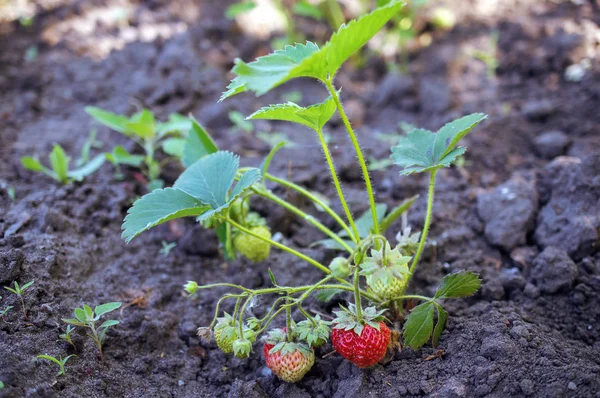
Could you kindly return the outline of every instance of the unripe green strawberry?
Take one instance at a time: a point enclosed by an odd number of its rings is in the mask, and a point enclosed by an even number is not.
[[[231,219],[238,223],[244,223],[244,215],[248,214],[249,208],[249,200],[243,200],[243,198],[239,198],[233,202],[229,210]]]
[[[340,278],[346,278],[350,276],[353,272],[349,265],[348,259],[341,257],[335,257],[329,265],[330,270],[331,270],[333,275]]]
[[[266,260],[270,252],[270,244],[254,236],[241,232],[234,238],[233,242],[235,250],[243,256],[254,262],[260,262]],[[272,235],[269,229],[264,226],[258,226],[250,228],[249,230],[265,238],[270,239]]]
[[[409,273],[408,262],[412,257],[402,255],[398,246],[392,250],[388,242],[379,250],[372,249],[370,256],[365,258],[363,262],[360,264],[361,270],[360,274],[365,276],[369,287],[380,297],[386,299],[392,299],[402,295],[406,287],[406,277]]]
[[[215,327],[214,337],[218,347],[223,353],[228,354],[233,353],[233,343],[237,338],[236,329],[234,326],[224,325],[221,327]]]
[[[252,344],[249,340],[241,339],[236,339],[233,343],[233,351],[236,357],[241,359],[248,358],[250,354],[252,351]]]

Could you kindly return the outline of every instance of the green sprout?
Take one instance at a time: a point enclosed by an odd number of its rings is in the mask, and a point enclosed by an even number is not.
[[[57,374],[57,376],[65,375],[66,373],[65,367],[66,363],[71,357],[75,356],[77,356],[73,354],[69,355],[63,359],[60,355],[58,359],[52,356],[46,354],[44,355],[38,355],[36,358],[48,360],[55,363],[59,366],[60,370]]]
[[[173,158],[182,158],[187,134],[191,128],[192,122],[189,118],[176,114],[170,115],[168,121],[161,123],[156,121],[152,112],[146,108],[130,117],[120,115],[95,107],[86,107],[85,111],[98,122],[122,134],[134,142],[144,151],[144,155],[130,154],[123,146],[115,146],[111,152],[106,154],[106,158],[113,164],[116,170],[117,178],[122,178],[120,166],[125,165],[141,169],[147,182],[148,191],[164,186],[163,181],[159,178],[163,166]],[[162,162],[156,159],[156,153],[159,148],[170,157]]]
[[[323,83],[328,95],[322,102],[305,107],[290,102],[262,107],[247,118],[289,122],[310,130],[321,147],[343,213],[339,214],[330,207],[330,200],[299,185],[270,173],[269,165],[283,144],[276,145],[258,167],[240,167],[240,157],[232,153],[212,147],[183,172],[171,187],[153,191],[135,202],[124,219],[122,237],[129,242],[144,231],[173,219],[192,216],[206,227],[217,228],[217,234],[232,235],[235,249],[249,259],[265,259],[270,247],[284,251],[310,264],[323,273],[323,277],[315,283],[297,286],[281,286],[272,272],[268,271],[272,286],[254,289],[231,283],[203,285],[190,281],[183,287],[190,297],[200,295],[205,288],[231,288],[216,304],[215,314],[210,325],[199,329],[201,338],[210,340],[213,331],[218,348],[241,357],[248,356],[256,336],[265,332],[278,314],[286,314],[286,330],[272,331],[266,343],[274,347],[265,353],[285,355],[300,352],[309,364],[314,345],[327,339],[330,327],[304,309],[305,300],[312,295],[329,299],[341,292],[352,292],[354,299],[332,323],[332,330],[352,330],[359,335],[368,327],[378,330],[384,322],[383,312],[391,321],[404,322],[403,343],[415,350],[430,341],[436,347],[449,314],[443,308],[443,300],[472,296],[479,288],[482,282],[474,272],[462,271],[447,275],[441,281],[433,297],[407,293],[425,247],[432,216],[435,180],[439,170],[452,164],[467,150],[458,144],[474,127],[487,117],[482,114],[471,114],[448,123],[435,133],[425,129],[413,129],[405,136],[394,140],[391,161],[401,168],[400,174],[430,173],[426,215],[422,231],[413,233],[405,222],[394,246],[385,236],[398,219],[406,214],[418,197],[409,198],[392,207],[376,202],[368,167],[356,134],[347,118],[338,89],[334,85],[335,76],[341,66],[389,21],[403,6],[398,2],[391,2],[367,15],[340,28],[323,47],[310,42],[289,46],[249,63],[237,59],[233,71],[234,77],[220,101],[248,91],[261,95],[295,78],[313,78]],[[272,238],[264,220],[251,215],[247,201],[252,197],[269,201],[287,210],[322,233],[325,238],[312,244],[336,252],[337,257],[328,265]],[[336,112],[340,115],[364,178],[367,210],[357,218],[346,198],[323,128]],[[293,191],[306,198],[332,220],[328,225],[274,193],[266,184],[272,183]],[[274,300],[263,318],[247,317],[250,308],[264,296],[273,296]],[[225,300],[235,300],[234,312],[221,317],[221,306]],[[416,300],[422,303],[407,314],[407,300]],[[304,319],[297,323],[292,317],[292,309],[297,309]]]
[[[115,320],[107,320],[98,326],[96,324],[102,316],[121,307],[122,303],[120,302],[112,302],[96,306],[93,311],[92,308],[84,304],[83,308],[76,308],[74,311],[75,318],[67,319],[62,319],[65,323],[86,328],[89,330],[87,334],[93,341],[98,348],[102,364],[104,364],[103,345],[107,330],[111,327],[119,324],[119,321]]]
[[[55,144],[52,151],[49,155],[51,169],[41,164],[37,157],[26,156],[21,158],[22,166],[29,170],[36,172],[40,172],[52,178],[63,185],[74,181],[81,181],[86,177],[98,170],[103,164],[105,160],[105,154],[99,155],[78,168],[73,170],[69,170],[70,157],[65,152],[62,146]]]
[[[18,296],[21,302],[23,314],[25,319],[27,319],[27,315],[26,310],[23,294],[25,290],[32,286],[34,284],[34,280],[26,283],[21,287],[19,285],[15,280],[13,283],[13,288],[6,286],[3,288],[13,293]],[[4,315],[11,307],[5,309],[2,315]]]
[[[6,306],[4,310],[0,310],[0,318],[4,317],[7,314],[9,310],[13,308],[13,306]],[[2,296],[0,296],[0,299],[2,299]]]
[[[72,328],[71,325],[67,325],[66,331],[64,333],[60,334],[59,333],[59,338],[69,344],[76,350],[76,347],[73,341],[72,340],[71,333],[77,328]]]
[[[177,244],[176,242],[172,242],[170,243],[164,240],[162,240],[161,243],[162,247],[159,251],[159,254],[164,255],[162,256],[166,257],[170,254],[171,250],[177,246]]]

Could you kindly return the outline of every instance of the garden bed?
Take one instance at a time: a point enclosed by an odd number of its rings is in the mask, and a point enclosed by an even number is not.
[[[61,186],[50,179],[27,171],[20,166],[20,156],[47,153],[55,141],[77,154],[93,125],[83,106],[92,105],[129,114],[141,103],[164,119],[170,112],[192,113],[210,130],[218,145],[241,155],[246,165],[258,166],[270,147],[252,135],[233,129],[226,113],[233,109],[249,115],[261,105],[283,101],[278,89],[258,99],[246,94],[218,104],[235,56],[248,60],[268,51],[268,43],[241,35],[233,22],[223,19],[224,5],[150,2],[136,5],[122,26],[100,21],[91,35],[82,28],[93,11],[105,7],[104,1],[66,3],[40,13],[29,28],[15,23],[0,36],[0,184],[0,285],[36,280],[25,296],[27,319],[23,317],[18,299],[4,291],[0,307],[15,306],[0,321],[0,376],[2,397],[209,397],[316,397],[417,396],[462,397],[480,396],[591,397],[600,395],[600,258],[597,248],[600,225],[600,115],[597,111],[600,81],[594,61],[579,83],[565,80],[564,69],[586,57],[598,56],[600,13],[592,4],[510,2],[485,15],[484,1],[454,2],[459,23],[451,32],[435,35],[432,45],[413,54],[408,75],[385,73],[385,64],[373,56],[363,70],[344,69],[338,79],[349,114],[367,157],[388,158],[390,145],[375,133],[398,134],[400,120],[435,130],[454,117],[473,112],[486,112],[490,118],[468,137],[465,165],[441,170],[430,237],[413,289],[415,294],[432,294],[443,275],[466,268],[480,273],[484,283],[477,296],[447,303],[450,319],[438,347],[389,353],[383,364],[361,371],[335,353],[329,344],[318,350],[314,368],[297,384],[282,383],[265,367],[259,346],[247,361],[222,354],[213,343],[200,342],[195,329],[209,324],[222,289],[205,291],[195,299],[185,298],[181,286],[190,279],[205,284],[224,280],[254,288],[270,285],[267,269],[272,269],[281,285],[318,280],[320,272],[297,258],[274,249],[267,261],[254,265],[242,259],[224,262],[214,233],[188,220],[161,225],[126,244],[120,237],[123,218],[134,200],[146,192],[132,172],[116,182],[109,164],[83,182]],[[284,132],[297,146],[281,150],[270,171],[332,198],[336,197],[315,137],[308,129],[258,122],[258,131]],[[74,338],[78,356],[68,362],[66,375],[57,378],[55,366],[35,358],[38,354],[66,355],[75,352],[57,339],[74,307],[120,300],[127,306],[115,316],[121,323],[107,332],[104,368],[91,341],[78,329]],[[377,201],[392,206],[413,195],[420,195],[407,218],[414,228],[421,229],[426,207],[426,177],[401,177],[395,167],[372,172]],[[256,198],[252,203],[285,242],[325,264],[336,254],[309,246],[323,235],[291,214]],[[362,177],[340,119],[329,123],[334,157],[351,206],[357,214],[367,210]],[[484,64],[469,57],[467,48],[482,46],[493,29],[499,30],[497,76],[488,76]],[[302,94],[303,105],[322,101],[326,93],[317,82],[298,80],[288,85]],[[280,188],[277,193],[325,222],[325,217],[302,199]],[[120,135],[99,127],[98,139],[106,145],[127,143]],[[348,295],[326,305],[312,300],[305,307],[328,315]],[[173,163],[162,174],[170,185],[182,170]],[[162,240],[178,244],[168,255],[159,254]],[[39,54],[23,58],[34,45]],[[264,315],[264,307],[252,308],[257,316]],[[152,31],[170,37],[153,39]]]

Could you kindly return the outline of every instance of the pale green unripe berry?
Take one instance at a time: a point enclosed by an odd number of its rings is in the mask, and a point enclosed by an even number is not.
[[[243,359],[249,357],[249,356],[252,351],[252,344],[251,342],[247,340],[238,339],[233,342],[233,350],[235,357]]]
[[[334,276],[341,278],[347,278],[352,274],[352,270],[349,265],[347,259],[343,257],[336,257],[330,262],[329,266]]]

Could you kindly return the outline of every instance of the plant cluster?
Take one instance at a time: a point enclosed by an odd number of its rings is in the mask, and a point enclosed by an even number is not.
[[[219,348],[240,358],[248,357],[256,340],[263,333],[263,352],[268,367],[285,382],[297,382],[309,371],[315,360],[314,350],[330,339],[335,350],[358,367],[371,367],[383,358],[389,346],[396,344],[388,320],[404,321],[402,333],[405,345],[415,349],[431,341],[436,347],[449,315],[443,308],[443,300],[472,296],[480,286],[480,278],[472,272],[463,271],[445,276],[432,297],[406,293],[425,247],[432,216],[435,183],[438,170],[449,166],[466,152],[458,142],[487,116],[480,114],[468,115],[445,125],[437,132],[414,128],[392,148],[392,162],[401,168],[401,174],[429,173],[429,183],[426,215],[422,231],[414,233],[405,222],[393,245],[385,234],[395,221],[407,211],[416,198],[410,198],[388,212],[386,206],[376,203],[370,176],[358,139],[345,113],[334,78],[343,63],[357,51],[401,9],[401,2],[391,2],[367,15],[340,28],[323,47],[310,42],[289,46],[249,63],[237,59],[233,71],[235,77],[221,97],[221,101],[246,91],[260,95],[295,78],[310,77],[323,83],[329,95],[323,102],[306,107],[290,102],[262,108],[247,118],[292,122],[312,130],[320,143],[340,202],[344,211],[343,216],[335,213],[323,198],[291,182],[269,173],[269,165],[281,145],[274,147],[259,167],[239,167],[239,156],[226,151],[219,151],[214,146],[185,170],[172,187],[156,190],[142,197],[130,208],[123,224],[123,238],[128,242],[144,231],[173,219],[191,216],[206,226],[216,228],[219,235],[234,237],[223,241],[228,252],[233,245],[238,252],[253,261],[265,260],[271,246],[285,251],[321,270],[325,276],[316,283],[297,286],[280,285],[270,270],[271,287],[252,289],[229,283],[218,283],[201,286],[191,280],[184,287],[190,296],[200,294],[203,289],[222,287],[233,289],[217,302],[213,320],[208,326],[199,328],[198,333],[207,342],[213,336]],[[282,243],[273,240],[263,219],[249,211],[248,201],[251,196],[261,197],[285,208],[315,227],[327,237],[316,244],[341,252],[328,266]],[[355,219],[343,191],[323,129],[336,110],[340,115],[356,154],[364,179],[370,207],[366,214]],[[267,181],[287,187],[306,197],[333,219],[340,229],[337,233],[302,210],[276,195],[266,186]],[[353,292],[354,300],[347,307],[341,306],[333,322],[327,322],[305,310],[303,304],[312,294],[328,300],[340,292]],[[255,300],[265,296],[273,297],[271,304],[263,318],[249,317],[248,309]],[[271,323],[281,314],[285,314],[285,329],[270,329]],[[233,313],[221,313],[225,300],[235,301]],[[406,315],[408,300],[421,301]],[[293,319],[292,309],[302,314],[303,320]]]

